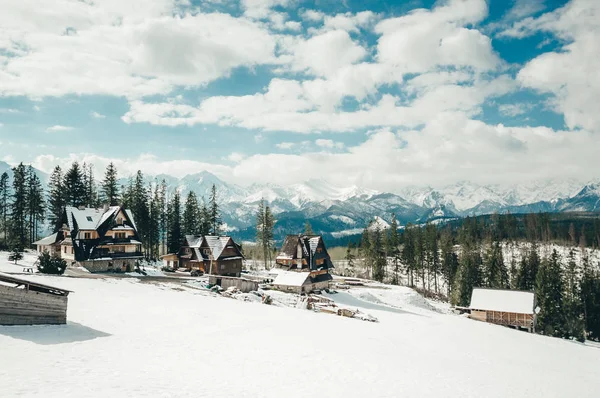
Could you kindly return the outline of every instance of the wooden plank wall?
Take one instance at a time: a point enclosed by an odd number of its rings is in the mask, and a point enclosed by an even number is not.
[[[48,324],[66,324],[66,318],[68,297],[31,291],[24,289],[16,288],[0,285],[0,325],[25,325]]]

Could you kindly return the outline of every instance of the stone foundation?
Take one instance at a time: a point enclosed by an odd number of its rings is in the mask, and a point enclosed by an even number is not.
[[[113,260],[86,261],[83,261],[76,263],[91,272],[104,272],[113,271],[117,269],[123,272],[133,272],[135,269],[136,259],[117,259]]]

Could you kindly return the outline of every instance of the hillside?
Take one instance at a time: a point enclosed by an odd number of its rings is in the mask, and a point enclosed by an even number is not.
[[[595,366],[600,362],[600,350],[568,341],[534,335],[438,312],[408,288],[367,289],[345,294],[339,299],[357,307],[362,306],[379,320],[378,324],[291,308],[283,308],[227,299],[190,286],[161,283],[148,283],[135,279],[88,279],[30,276],[36,280],[74,291],[69,297],[68,326],[0,327],[0,344],[2,351],[0,378],[4,396],[44,397],[97,396],[166,397],[231,396],[292,397],[309,396],[378,397],[403,395],[425,397],[453,396],[520,397],[534,396],[557,397],[595,397],[600,386]]]

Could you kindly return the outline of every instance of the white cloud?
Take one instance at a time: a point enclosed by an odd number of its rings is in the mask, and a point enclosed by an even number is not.
[[[289,142],[282,142],[275,145],[275,146],[280,149],[285,149],[285,150],[293,148],[294,144],[295,143]]]
[[[598,98],[600,98],[600,78],[596,77],[600,68],[600,2],[580,0],[574,0],[564,7],[536,18],[529,18],[516,24],[508,31],[503,33],[508,36],[519,37],[526,36],[538,31],[550,32],[565,43],[560,49],[545,53],[528,62],[519,72],[517,78],[526,87],[532,88],[544,93],[554,94],[553,104],[556,111],[563,114],[568,128],[583,128],[600,133],[600,114],[598,110]]]
[[[341,142],[336,142],[332,140],[328,139],[318,139],[314,141],[316,142],[315,143],[318,147],[329,148],[333,149],[334,148],[340,149],[344,148],[344,144]]]
[[[317,31],[322,30],[326,31],[333,30],[342,30],[350,32],[357,32],[362,29],[370,28],[378,19],[378,15],[370,11],[364,11],[355,14],[349,13],[339,14],[332,16],[324,16],[322,29],[315,30]],[[317,16],[311,14],[309,18]],[[311,31],[315,31],[313,28]]]
[[[0,18],[0,49],[14,55],[0,61],[0,96],[24,95],[33,98],[71,94],[96,94],[135,97],[156,94],[167,94],[176,86],[198,86],[228,75],[233,68],[272,62],[274,58],[275,39],[264,26],[246,19],[218,13],[172,16],[177,4],[169,0],[146,1],[134,0],[125,3],[114,0],[99,2],[85,2],[61,0],[52,3],[29,0],[6,0]],[[65,34],[67,26],[71,33]]]
[[[53,125],[55,126],[48,127],[46,130],[46,132],[55,132],[70,131],[74,129],[74,128],[70,126],[58,125]]]
[[[302,19],[307,21],[316,22],[324,21],[325,15],[323,12],[315,10],[306,10],[301,13],[301,15]]]
[[[500,113],[506,116],[514,117],[517,116],[522,115],[528,112],[533,108],[532,104],[528,103],[517,103],[515,104],[503,104],[499,105],[498,109]]]
[[[289,58],[284,57],[290,65],[291,69],[299,71],[307,71],[318,76],[330,76],[336,73],[340,69],[345,66],[358,62],[366,56],[367,52],[363,47],[354,42],[346,31],[340,30],[328,32],[312,37],[307,40],[295,40],[285,46],[283,50],[290,54]]]
[[[106,118],[106,116],[95,111],[91,112],[90,115],[94,118],[98,119],[102,119]]]
[[[227,156],[226,160],[232,161],[233,162],[238,163],[247,157],[243,154],[238,152],[233,152]]]
[[[252,18],[261,19],[267,18],[272,12],[272,8],[277,6],[286,7],[290,2],[290,0],[241,0],[241,4],[245,11],[245,15]]]
[[[14,114],[19,113],[21,112],[17,109],[11,108],[0,108],[0,114]]]
[[[374,30],[381,35],[378,41],[378,60],[399,67],[406,73],[422,73],[433,70],[439,67],[449,66],[470,68],[479,71],[486,71],[498,68],[500,64],[500,60],[493,50],[490,39],[478,30],[464,26],[482,21],[487,15],[487,5],[485,0],[453,0],[442,6],[438,6],[432,10],[417,10],[405,16],[384,20],[379,23]]]

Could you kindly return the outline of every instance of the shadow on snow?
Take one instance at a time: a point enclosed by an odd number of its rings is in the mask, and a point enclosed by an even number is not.
[[[110,334],[73,322],[69,322],[65,325],[51,325],[11,326],[0,326],[0,335],[4,335],[16,339],[28,341],[42,345],[52,345],[86,341],[98,338],[110,336]]]

